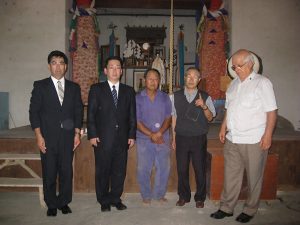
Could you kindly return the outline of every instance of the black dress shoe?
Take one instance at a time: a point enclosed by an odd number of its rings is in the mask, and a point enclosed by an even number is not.
[[[47,216],[53,216],[53,217],[57,215],[57,209],[56,208],[52,208],[52,210],[50,207],[47,211]]]
[[[68,205],[66,205],[58,209],[62,211],[62,214],[65,214],[72,213],[72,211]]]
[[[236,221],[243,223],[246,223],[250,221],[253,217],[253,216],[248,215],[244,213],[241,213],[236,219]]]
[[[106,212],[111,211],[111,208],[109,204],[102,204],[101,206],[101,210],[102,212]]]
[[[117,210],[123,210],[127,209],[127,206],[122,203],[123,202],[119,202],[117,203],[111,203],[111,207],[112,206],[117,208]]]
[[[223,219],[225,217],[229,217],[233,216],[233,213],[227,213],[221,210],[220,210],[216,211],[217,212],[211,214],[210,217],[214,218],[215,219]]]

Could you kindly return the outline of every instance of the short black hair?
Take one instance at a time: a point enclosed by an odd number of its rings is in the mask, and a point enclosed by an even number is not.
[[[60,57],[64,59],[64,63],[68,65],[68,59],[66,55],[62,52],[57,50],[55,50],[51,52],[50,53],[48,56],[48,64],[50,64],[53,57]]]
[[[161,76],[160,72],[156,69],[154,68],[150,68],[146,70],[144,74],[144,76],[145,80],[149,72],[156,72],[158,76],[158,77],[160,81]]]
[[[118,56],[112,56],[108,57],[105,61],[105,66],[103,67],[107,68],[107,66],[109,62],[109,61],[114,60],[118,60],[120,62],[121,68],[123,66],[123,62],[121,58]]]

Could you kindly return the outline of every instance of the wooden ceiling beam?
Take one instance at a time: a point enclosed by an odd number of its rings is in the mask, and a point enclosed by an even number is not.
[[[127,1],[121,0],[96,0],[95,7],[98,8],[131,8],[152,9],[169,9],[171,4],[170,5],[171,0],[125,0]],[[192,9],[194,10],[201,7],[201,0],[174,0],[174,9]]]

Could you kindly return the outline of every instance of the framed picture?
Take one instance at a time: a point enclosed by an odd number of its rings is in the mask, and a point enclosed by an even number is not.
[[[135,91],[138,92],[139,92],[144,89],[145,85],[144,74],[146,70],[134,70],[133,73],[133,86]]]
[[[101,54],[100,57],[100,64],[102,71],[104,68],[106,59],[108,58],[110,54],[110,50],[109,45],[102,45],[100,49]],[[120,56],[120,45],[115,45],[114,52],[114,56]]]
[[[163,46],[154,46],[153,49],[153,58],[157,57],[155,56],[158,55],[159,55],[161,59],[165,59],[165,47]]]
[[[107,80],[107,78],[104,74],[104,68],[106,59],[109,57],[110,53],[109,45],[102,45],[100,48],[100,60],[98,61],[99,71],[99,81],[102,82]],[[114,56],[120,56],[120,45],[116,45],[114,51]]]

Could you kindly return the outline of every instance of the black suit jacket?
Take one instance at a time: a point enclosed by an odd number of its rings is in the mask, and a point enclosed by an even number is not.
[[[136,112],[135,93],[133,88],[121,83],[119,84],[118,102],[117,109],[113,102],[113,98],[108,82],[105,82],[99,83],[92,85],[89,93],[88,104],[88,112],[87,117],[88,125],[88,139],[99,137],[102,146],[107,149],[111,148],[113,144],[115,131],[117,130],[119,135],[119,142],[123,148],[128,149],[128,139],[136,139]]]
[[[45,140],[46,147],[48,148],[55,145],[57,143],[61,131],[64,130],[67,138],[68,138],[68,142],[73,142],[75,133],[75,128],[81,129],[82,125],[83,111],[83,107],[81,98],[81,94],[79,85],[75,83],[65,79],[65,83],[64,98],[63,103],[61,106],[55,87],[51,78],[50,77],[45,79],[34,82],[31,100],[30,101],[30,110],[29,108],[30,121],[32,129],[39,128],[41,129],[41,132]]]

